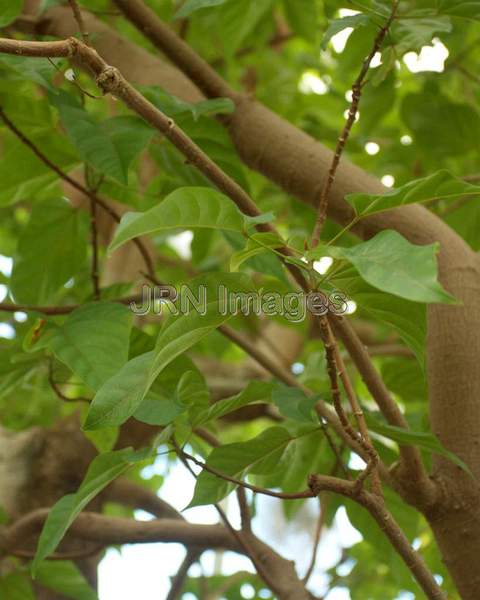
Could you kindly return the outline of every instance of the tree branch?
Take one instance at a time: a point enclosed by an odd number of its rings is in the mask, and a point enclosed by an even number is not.
[[[366,508],[382,530],[414,576],[429,600],[448,600],[440,588],[422,558],[412,547],[381,498],[363,489],[359,490],[355,483],[328,476],[312,475],[309,481],[310,487],[316,496],[323,491],[334,492],[349,498]]]

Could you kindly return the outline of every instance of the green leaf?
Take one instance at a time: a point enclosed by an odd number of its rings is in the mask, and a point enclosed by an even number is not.
[[[30,583],[24,573],[18,572],[14,572],[1,577],[0,578],[0,598],[7,600],[36,600]]]
[[[219,12],[220,20],[220,30],[227,55],[232,56],[235,52],[251,33],[252,34],[261,21],[272,8],[276,0],[231,0],[228,2],[224,3]]]
[[[355,273],[350,266],[350,278],[341,275],[332,278],[332,284],[340,289],[357,304],[360,315],[380,321],[395,329],[408,346],[413,350],[420,364],[424,369],[427,326],[426,319],[426,305],[406,300],[380,291],[369,285]]]
[[[446,16],[422,16],[425,12],[421,10],[411,12],[408,19],[399,20],[395,30],[395,32],[399,38],[396,47],[398,53],[403,53],[409,50],[418,51],[424,46],[431,44],[432,39],[436,33],[449,33],[452,29],[452,24],[450,18]]]
[[[210,407],[199,415],[196,425],[203,425],[213,420],[218,419],[228,414],[252,403],[263,401],[268,402],[273,386],[271,382],[253,380],[249,382],[246,388],[241,392],[231,397],[223,399],[215,403]]]
[[[284,243],[277,235],[270,233],[258,233],[251,236],[247,241],[245,248],[232,256],[230,262],[230,271],[238,271],[239,268],[244,262],[253,257],[270,251],[274,249],[283,247]]]
[[[438,8],[439,12],[458,17],[462,17],[467,19],[476,20],[480,20],[480,3],[476,0],[440,0]]]
[[[77,600],[98,600],[98,596],[88,583],[75,564],[69,561],[51,561],[39,563],[35,577],[41,585],[70,598]]]
[[[28,224],[20,235],[11,278],[10,289],[16,301],[35,304],[48,304],[54,297],[59,288],[66,283],[80,271],[86,256],[87,228],[86,215],[74,208],[65,199],[53,199],[34,205]]]
[[[273,427],[268,429],[255,438],[246,442],[235,443],[222,446],[213,450],[209,456],[206,464],[213,469],[236,479],[241,479],[248,473],[257,474],[268,473],[281,467],[282,463],[289,451],[293,449],[294,439],[287,430],[281,427]],[[217,476],[216,476],[203,469],[197,479],[193,498],[188,507],[215,503],[221,501],[233,489],[234,485]]]
[[[218,114],[230,114],[234,112],[235,106],[232,100],[228,98],[216,98],[193,103],[186,102],[170,94],[159,86],[143,86],[142,91],[146,98],[159,109],[170,117],[174,117],[186,115],[192,116],[195,122],[202,116],[208,116]]]
[[[318,13],[316,3],[311,0],[284,0],[283,4],[287,19],[293,31],[311,42],[315,42],[318,32]]]
[[[182,7],[176,12],[175,17],[176,19],[189,17],[192,13],[200,9],[210,7],[218,6],[230,0],[186,0]]]
[[[232,201],[224,195],[214,189],[197,187],[188,187],[175,190],[156,206],[144,213],[128,213],[123,217],[108,250],[113,251],[128,241],[141,235],[155,234],[166,230],[196,228],[222,229],[242,232],[245,227],[244,217]]]
[[[51,94],[50,97],[52,101],[58,108],[63,125],[71,141],[75,147],[81,159],[88,163],[101,172],[124,184],[128,184],[128,169],[132,161],[146,146],[150,141],[154,133],[140,118],[129,116],[123,116],[110,119],[100,123],[90,114],[74,101],[65,92],[57,95]]]
[[[437,266],[436,255],[438,251],[438,243],[425,246],[413,245],[395,231],[387,230],[381,232],[368,241],[349,248],[323,246],[307,254],[312,258],[328,255],[334,258],[346,260],[355,266],[362,278],[373,286],[381,290],[412,301],[430,303],[456,303],[455,299],[443,290],[437,279]]]
[[[197,289],[201,286],[205,286],[206,290],[213,296],[212,300],[209,299],[203,315],[195,310],[177,318],[172,316],[167,320],[158,337],[155,349],[155,354],[150,376],[152,382],[172,360],[184,352],[232,317],[224,303],[224,299],[221,290],[222,285],[228,292],[243,293],[248,293],[254,290],[249,278],[240,274],[215,273],[209,276],[197,278],[191,282],[191,289]]]
[[[94,390],[98,390],[105,382],[121,369],[128,359],[128,351],[132,319],[132,313],[127,307],[119,304],[103,302],[98,302],[85,305],[73,311],[68,317],[63,325],[53,327],[44,333],[35,347],[47,347],[85,383]]]
[[[33,152],[9,132],[2,133],[2,159],[0,163],[0,179],[2,183],[0,191],[0,205],[3,206],[16,203],[26,198],[35,199],[39,193],[49,189],[59,179],[57,175],[35,156]],[[71,148],[64,138],[57,135],[51,130],[46,134],[34,134],[29,136],[55,164],[67,171],[79,161],[71,154]],[[17,168],[20,163],[22,168]]]
[[[480,132],[480,116],[471,104],[453,102],[443,94],[437,87],[432,85],[421,93],[405,95],[401,105],[401,118],[413,134],[414,139],[423,149],[434,165],[438,165],[437,156],[449,156],[456,157],[461,154],[476,151]]]
[[[8,25],[14,21],[20,14],[23,8],[24,0],[0,0],[0,27],[4,27]]]
[[[392,190],[384,194],[373,195],[365,194],[350,194],[345,197],[355,210],[357,216],[362,217],[384,211],[396,207],[414,203],[423,203],[435,200],[455,200],[461,197],[475,197],[480,195],[480,186],[470,184],[454,176],[444,169],[424,178],[412,181],[401,187]]]
[[[136,412],[155,380],[172,361],[232,317],[226,310],[219,286],[237,292],[251,292],[253,288],[248,277],[243,275],[217,273],[204,277],[200,277],[190,282],[190,290],[198,290],[202,285],[211,296],[199,312],[195,309],[186,311],[178,316],[173,315],[167,319],[159,334],[154,351],[139,356],[125,364],[123,368],[102,386],[91,403],[84,429],[89,430],[120,425]]]
[[[178,383],[175,395],[175,401],[179,404],[189,408],[189,419],[194,426],[197,423],[199,415],[209,407],[210,394],[203,376],[197,371],[188,371],[182,375]]]
[[[32,574],[35,574],[38,567],[43,560],[53,553],[71,525],[80,512],[110,483],[127,470],[130,466],[147,458],[147,454],[144,450],[136,452],[128,448],[121,450],[98,455],[91,463],[83,481],[77,492],[63,497],[52,507],[42,530],[39,540],[36,554],[32,564]]]
[[[136,357],[128,362],[99,389],[90,405],[89,410],[83,429],[87,431],[120,425],[133,415],[142,402],[148,390],[148,377],[153,359],[153,351]]]
[[[473,477],[472,473],[468,467],[458,456],[444,448],[442,444],[434,434],[429,432],[415,432],[383,423],[374,418],[368,411],[365,415],[368,427],[373,431],[383,436],[393,440],[400,444],[416,446],[431,453],[435,453],[445,457]]]
[[[348,16],[331,21],[322,39],[321,47],[324,51],[333,36],[347,28],[356,28],[367,25],[370,21],[370,17],[367,15],[359,13],[354,15]]]
[[[278,385],[273,391],[272,396],[272,400],[284,417],[290,419],[303,423],[318,423],[318,418],[314,410],[315,405],[318,400],[317,396],[306,396],[302,390],[297,388],[292,388],[282,385]]]

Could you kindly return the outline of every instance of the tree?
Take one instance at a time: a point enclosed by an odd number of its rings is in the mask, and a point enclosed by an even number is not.
[[[96,598],[96,570],[106,548],[125,543],[181,543],[187,551],[167,598],[182,596],[240,598],[247,582],[257,597],[303,600],[343,586],[352,598],[393,599],[408,591],[416,598],[477,598],[478,582],[475,560],[480,541],[480,406],[480,284],[476,148],[480,133],[476,63],[480,3],[448,0],[340,2],[336,0],[153,0],[0,1],[1,212],[0,254],[14,260],[1,282],[10,297],[0,304],[3,326],[0,398],[2,408],[0,498],[3,509],[1,598]],[[167,455],[166,465],[183,465],[193,476],[191,506],[213,505],[218,513],[218,525],[195,525],[162,499],[162,486],[141,476],[144,468]],[[312,546],[307,574],[283,556],[288,549],[263,540],[255,504],[264,495],[281,507],[287,520],[310,534]],[[318,547],[341,507],[364,539],[345,551],[329,572],[325,591],[311,584]],[[255,572],[199,578],[188,572],[207,549],[229,550],[249,558]],[[416,72],[410,61],[428,45],[448,55],[444,70]],[[171,241],[192,230],[191,257]],[[234,528],[224,499],[237,503],[242,527]],[[148,522],[133,519],[135,508],[156,517]],[[332,41],[342,31],[346,46],[335,50]]]

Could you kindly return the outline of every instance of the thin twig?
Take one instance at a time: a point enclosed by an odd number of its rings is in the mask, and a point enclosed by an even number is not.
[[[95,197],[96,196],[94,188],[90,184],[88,174],[88,166],[86,166],[86,174],[87,188],[89,192],[90,214],[91,247],[92,252],[91,263],[91,274],[94,299],[98,301],[101,299],[101,292],[99,279],[98,258],[98,239],[97,216],[97,203]]]
[[[313,497],[312,491],[308,489],[297,493],[292,493],[274,492],[274,491],[256,486],[230,476],[208,465],[207,463],[200,461],[193,456],[184,451],[183,449],[177,448],[177,452],[179,456],[192,462],[211,474],[219,478],[239,486],[243,487],[261,495],[265,495],[285,500],[303,499]]]
[[[82,13],[80,9],[76,0],[68,0],[74,16],[79,28],[79,32],[81,35],[83,40],[86,45],[90,45],[89,34],[86,30],[84,21]]]
[[[322,532],[326,523],[326,515],[327,509],[326,505],[329,497],[326,493],[319,494],[320,506],[319,516],[318,517],[313,542],[313,546],[311,559],[305,575],[303,579],[304,584],[307,585],[313,573],[317,558]]]
[[[53,360],[50,360],[49,365],[49,373],[48,380],[50,385],[52,389],[59,399],[65,402],[72,403],[81,402],[90,403],[91,399],[85,397],[81,397],[71,398],[65,395],[60,389],[58,383],[54,379]]]
[[[202,549],[189,548],[185,557],[175,576],[173,577],[169,592],[165,600],[178,600],[181,596],[182,592],[190,567],[200,559],[202,553]]]
[[[319,243],[323,226],[326,219],[330,191],[334,183],[338,167],[344,150],[357,116],[359,104],[361,97],[363,88],[366,82],[366,77],[373,59],[376,54],[380,49],[392,23],[395,17],[398,5],[398,0],[393,0],[392,7],[390,15],[385,24],[378,33],[375,39],[374,44],[369,54],[364,61],[359,74],[352,87],[352,98],[346,122],[342,132],[338,139],[335,151],[327,177],[324,182],[321,191],[317,211],[317,215],[310,246],[314,249]]]
[[[43,315],[54,316],[67,315],[84,305],[80,304],[59,306],[41,306],[25,304],[3,303],[0,303],[0,312],[9,312],[7,313],[23,312],[27,313],[32,312],[43,314]],[[141,294],[137,294],[125,298],[113,299],[109,302],[119,303],[128,306],[132,303],[141,302],[143,298]]]

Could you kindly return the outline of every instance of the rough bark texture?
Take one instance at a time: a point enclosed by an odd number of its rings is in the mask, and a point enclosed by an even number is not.
[[[458,306],[430,306],[428,312],[428,374],[432,428],[444,445],[466,461],[478,482],[480,474],[480,341],[480,262],[476,254],[446,225],[423,207],[411,206],[370,217],[354,227],[359,236],[367,239],[382,229],[395,229],[414,243],[424,244],[436,241],[440,243],[440,278],[445,287],[463,303]],[[315,206],[332,157],[331,151],[263,106],[249,99],[235,95],[237,109],[227,125],[241,158],[250,167],[260,172],[300,200]],[[441,501],[425,511],[447,566],[464,600],[477,600],[480,575],[475,565],[480,539],[480,509],[478,484],[465,473],[445,459],[436,458],[433,476],[441,491]],[[135,46],[92,17],[87,17],[87,29],[95,34],[92,38],[94,45],[108,62],[120,68],[124,75],[133,82],[145,84],[158,83],[170,92],[186,100],[195,101],[202,97],[201,92],[180,72],[160,59]],[[350,192],[380,193],[384,189],[379,181],[342,159],[330,200],[329,216],[344,225],[351,221],[353,213],[343,197]],[[41,32],[63,37],[73,34],[77,28],[68,10],[60,7],[49,11],[40,28]]]

